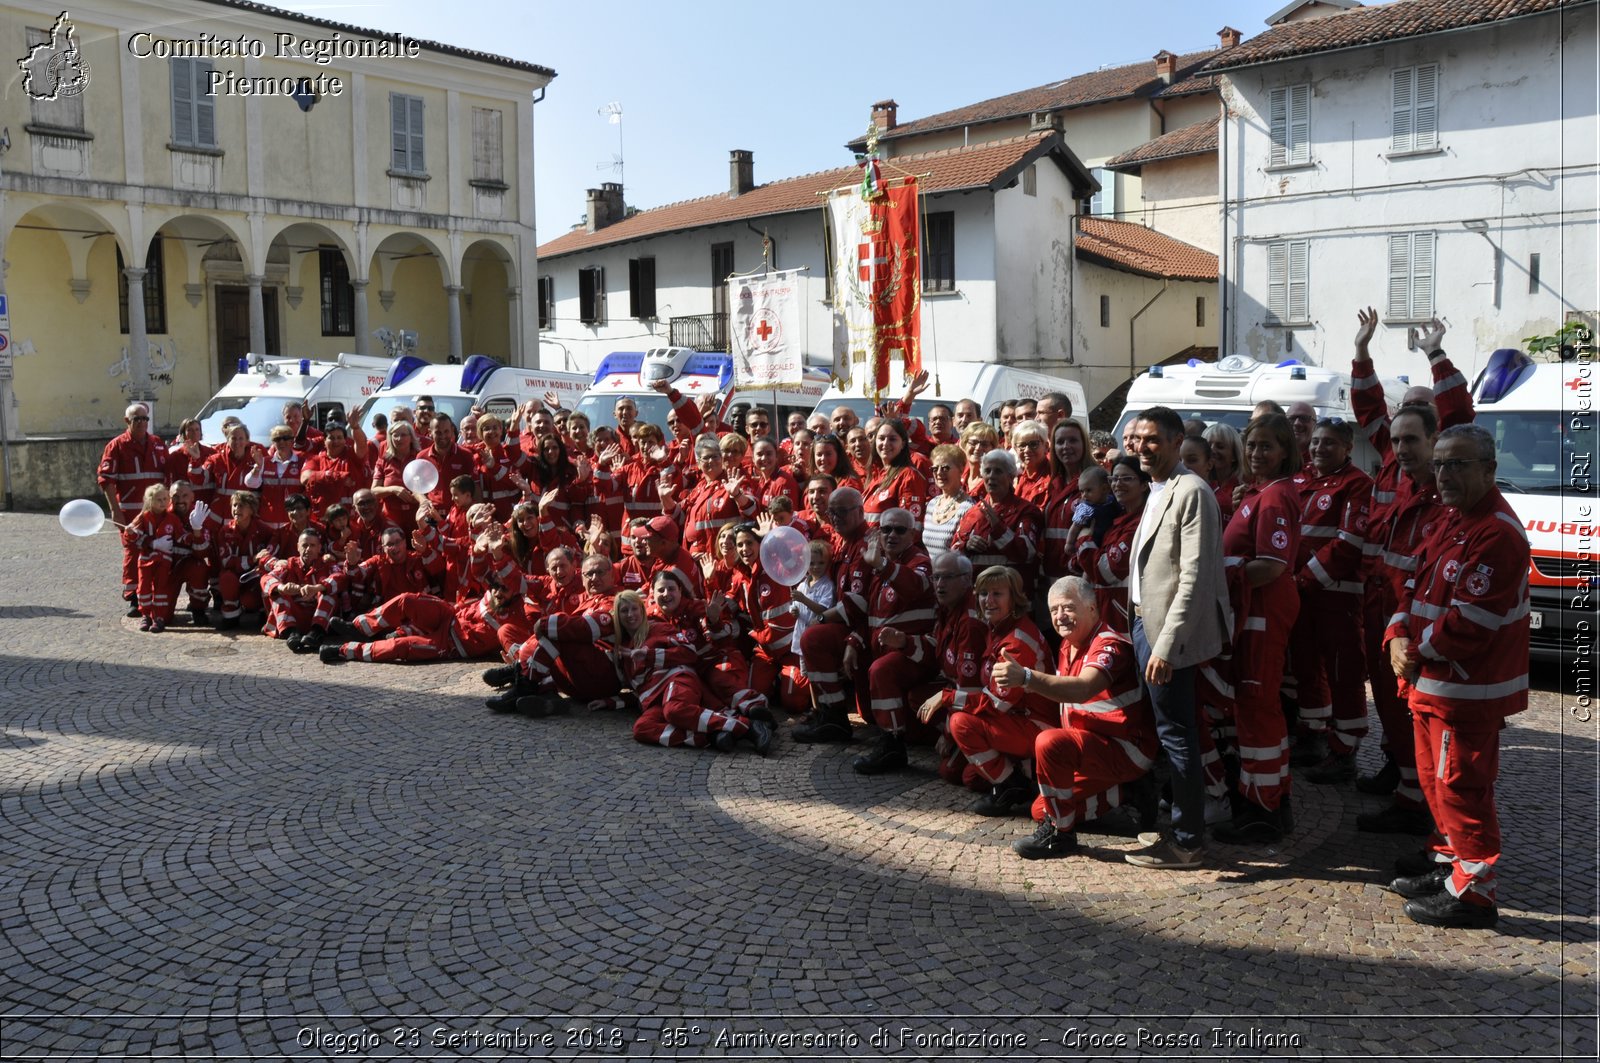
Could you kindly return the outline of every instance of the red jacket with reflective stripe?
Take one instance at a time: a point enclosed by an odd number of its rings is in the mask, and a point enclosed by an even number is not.
[[[1313,588],[1336,593],[1360,594],[1373,480],[1348,460],[1344,466],[1328,475],[1320,476],[1308,467],[1294,478],[1303,503],[1298,554],[1294,565],[1297,585],[1302,591]]]
[[[1492,487],[1471,511],[1455,513],[1455,519],[1443,523],[1423,545],[1415,578],[1384,636],[1385,644],[1397,637],[1410,637],[1421,670],[1414,685],[1401,684],[1413,711],[1426,711],[1449,721],[1478,721],[1504,717],[1527,709],[1529,649],[1529,544],[1522,524],[1498,490]]]

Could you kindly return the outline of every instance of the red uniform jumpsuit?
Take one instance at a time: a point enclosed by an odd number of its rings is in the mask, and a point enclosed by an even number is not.
[[[1037,734],[1034,752],[1041,801],[1035,803],[1034,819],[1050,816],[1060,831],[1071,831],[1081,821],[1094,819],[1123,804],[1122,784],[1137,781],[1153,768],[1159,745],[1151,711],[1145,696],[1130,637],[1102,623],[1083,652],[1075,654],[1070,642],[1062,643],[1059,660],[1060,675],[1077,677],[1087,668],[1102,672],[1105,686],[1083,703],[1062,705],[1060,726]]]
[[[356,455],[354,448],[347,445],[337,458],[324,451],[309,456],[302,464],[301,479],[311,504],[313,515],[324,517],[328,508],[336,503],[350,506],[354,492],[369,483],[370,473],[362,459]]]
[[[386,522],[403,530],[409,535],[415,529],[417,505],[415,498],[408,491],[405,495],[395,496],[384,495],[381,500]],[[403,472],[410,459],[404,460],[392,460],[386,456],[380,456],[375,464],[371,483],[373,487],[404,487]]]
[[[636,590],[647,595],[657,573],[664,570],[673,571],[683,583],[690,597],[703,599],[708,594],[700,564],[681,547],[674,545],[669,547],[665,555],[653,556],[648,563],[635,554],[625,558],[617,568],[617,583],[620,590]]]
[[[1388,408],[1382,384],[1370,359],[1353,361],[1351,406],[1382,464],[1375,476],[1369,530],[1363,628],[1368,677],[1376,710],[1384,731],[1383,746],[1401,774],[1396,803],[1402,807],[1421,809],[1423,799],[1416,778],[1416,762],[1412,739],[1412,722],[1386,654],[1382,652],[1383,633],[1396,608],[1397,597],[1414,566],[1416,550],[1410,550],[1411,568],[1397,581],[1383,557],[1384,543],[1393,537],[1393,525],[1411,488],[1393,455]],[[1442,350],[1430,363],[1439,430],[1474,420],[1474,408],[1466,380]],[[1402,532],[1401,542],[1414,536]],[[1441,505],[1434,496],[1432,505]]]
[[[1099,542],[1087,537],[1080,539],[1076,559],[1079,568],[1094,586],[1096,601],[1103,621],[1116,630],[1126,633],[1131,630],[1128,600],[1128,586],[1133,539],[1138,529],[1143,512],[1125,513],[1117,517],[1102,535]]]
[[[1493,790],[1498,771],[1499,736],[1507,717],[1528,708],[1529,547],[1522,523],[1497,489],[1491,487],[1478,504],[1441,528],[1424,545],[1411,591],[1387,629],[1385,642],[1397,637],[1409,637],[1420,671],[1414,685],[1403,686],[1414,721],[1414,739],[1423,792],[1438,829],[1432,845],[1439,859],[1453,862],[1448,892],[1466,903],[1493,904],[1495,897],[1495,867],[1502,847]]]
[[[1364,554],[1369,519],[1372,479],[1349,462],[1325,477],[1307,469],[1295,477],[1303,501],[1300,548],[1293,568],[1303,604],[1291,638],[1291,666],[1296,676],[1301,726],[1309,732],[1326,731],[1330,754],[1353,754],[1366,730],[1365,663],[1361,631]]]
[[[1080,498],[1077,482],[1072,482],[1065,491],[1058,486],[1051,493],[1044,507],[1045,521],[1041,545],[1044,577],[1051,582],[1071,572],[1072,555],[1069,549],[1074,510]]]
[[[296,555],[268,566],[261,576],[261,590],[270,610],[262,632],[272,638],[286,638],[293,633],[306,633],[314,629],[325,631],[336,607],[337,591],[335,580],[336,567],[326,555],[308,566]],[[277,594],[282,583],[317,587],[317,594],[310,602]]]
[[[438,471],[438,482],[433,490],[427,493],[427,498],[442,512],[452,504],[450,484],[456,478],[463,475],[470,477],[477,484],[477,463],[474,453],[458,443],[447,452],[439,453],[434,446],[427,446],[418,454],[418,458],[433,464]],[[321,510],[313,510],[320,515]]]
[[[553,612],[541,618],[534,626],[533,635],[516,648],[515,657],[527,677],[542,690],[555,690],[586,702],[616,695],[621,689],[615,662],[612,654],[614,594],[590,594],[585,592],[579,598],[575,608],[567,612]]]
[[[258,519],[272,528],[282,528],[288,520],[285,504],[287,497],[292,494],[302,493],[301,474],[303,470],[303,456],[291,450],[291,458],[280,463],[273,453],[268,453],[264,460],[260,486],[258,490],[261,503]]]
[[[194,489],[196,500],[204,503],[209,507],[213,505],[215,498],[215,486],[210,482],[205,470],[205,461],[218,449],[197,443],[198,459],[193,461],[179,439],[169,446],[165,481],[170,485],[181,480],[189,482]]]
[[[995,565],[1016,568],[1023,579],[1024,591],[1031,594],[1037,575],[1040,557],[1040,540],[1044,524],[1043,516],[1038,507],[1014,494],[1011,499],[1001,503],[990,501],[1000,519],[1001,531],[993,530],[986,507],[979,502],[964,514],[952,536],[950,549],[967,555],[972,562],[975,574]]]
[[[911,514],[914,531],[920,536],[928,494],[928,482],[922,473],[909,466],[902,469],[880,471],[874,474],[871,484],[863,494],[863,511],[867,525],[876,526],[884,512],[892,508],[903,508]]]
[[[378,663],[442,660],[464,660],[493,655],[499,647],[496,629],[513,610],[505,606],[496,612],[488,594],[480,599],[455,603],[430,595],[407,592],[352,621],[365,635],[390,634],[385,638],[370,642],[349,642],[338,645],[344,659]]]
[[[717,532],[725,525],[754,517],[757,509],[757,500],[752,493],[741,488],[742,494],[737,497],[729,492],[724,481],[704,481],[681,502],[687,516],[684,525],[684,545],[691,552],[697,554],[709,554],[713,552]]]
[[[1021,687],[997,687],[993,679],[993,667],[1004,655],[1033,671],[1051,672],[1046,646],[1035,624],[1027,617],[1013,618],[992,629],[979,671],[984,687],[963,709],[953,712],[949,719],[950,733],[960,751],[990,785],[997,786],[1011,777],[1020,762],[1032,759],[1038,734],[1059,725],[1059,707],[1042,695],[1025,692]]]
[[[246,606],[254,612],[263,606],[257,557],[263,551],[272,552],[276,543],[276,532],[258,518],[244,530],[233,520],[228,520],[217,536],[217,591],[219,610],[224,619],[237,619]]]
[[[845,684],[853,678],[842,674],[844,652],[852,635],[863,641],[867,638],[868,592],[874,575],[860,557],[866,545],[865,524],[850,538],[833,535],[833,574],[836,608],[842,608],[849,622],[845,624],[813,622],[802,633],[801,657],[805,660],[818,712],[829,722],[846,725],[850,707],[845,696]],[[868,700],[868,684],[857,682],[856,699],[858,703]],[[870,710],[860,704],[864,719]],[[861,660],[862,667],[870,662]]]
[[[636,665],[630,652],[623,650],[618,659],[644,710],[633,726],[633,736],[639,743],[700,748],[709,745],[715,732],[729,732],[740,737],[750,730],[746,719],[736,714],[708,708],[709,693],[696,670],[706,636],[669,620],[652,620],[642,649],[646,650],[643,661]]]
[[[485,443],[466,448],[474,455],[475,463],[474,479],[480,484],[482,492],[480,499],[494,505],[496,520],[503,523],[509,520],[513,509],[522,497],[522,490],[514,480],[519,474],[517,468],[519,456],[515,451],[502,445],[493,447]]]
[[[190,530],[181,517],[169,510],[159,513],[141,511],[127,528],[124,538],[133,541],[137,558],[136,581],[136,600],[142,617],[148,621],[164,625],[172,618],[176,588],[173,581],[174,555],[179,546],[190,534]]]
[[[1231,655],[1206,662],[1198,671],[1197,694],[1210,723],[1223,736],[1217,743],[1226,759],[1238,759],[1237,791],[1248,800],[1266,811],[1278,808],[1291,785],[1287,726],[1279,700],[1289,636],[1301,607],[1292,566],[1299,549],[1300,499],[1292,478],[1285,477],[1261,486],[1249,486],[1223,532],[1222,545],[1235,626],[1231,640]],[[1243,575],[1244,565],[1255,559],[1282,561],[1286,568],[1275,579],[1257,588],[1247,587]]]
[[[867,639],[855,634],[850,637],[867,667],[870,719],[887,734],[904,735],[914,719],[916,706],[908,704],[910,692],[933,678],[938,666],[932,654],[926,651],[926,637],[932,633],[938,616],[930,579],[931,563],[926,553],[914,548],[898,560],[890,559],[880,572],[874,574],[868,593]],[[883,643],[883,631],[892,628],[906,636],[905,646],[893,650]]]
[[[755,645],[750,660],[749,687],[772,699],[776,687],[776,699],[787,712],[796,716],[809,707],[809,684],[800,674],[798,658],[792,643],[795,620],[792,604],[791,588],[771,578],[758,563],[753,571],[743,573],[739,606],[752,623],[750,635]]]
[[[127,525],[142,511],[144,491],[152,485],[166,483],[167,446],[158,436],[147,432],[143,440],[136,442],[130,432],[125,432],[107,443],[97,473],[97,482],[102,491],[116,499],[118,510],[110,515],[116,523]],[[139,547],[124,536],[122,575],[123,598],[130,602],[137,601]]]
[[[929,722],[940,736],[938,744],[940,776],[948,782],[980,791],[988,790],[989,784],[977,770],[971,767],[949,736],[949,719],[954,712],[966,710],[970,701],[982,693],[984,680],[978,673],[988,645],[989,631],[977,611],[974,595],[969,591],[965,600],[950,611],[938,606],[936,625],[927,649],[938,663],[941,699],[937,715]],[[935,691],[925,688],[913,696],[919,706]]]

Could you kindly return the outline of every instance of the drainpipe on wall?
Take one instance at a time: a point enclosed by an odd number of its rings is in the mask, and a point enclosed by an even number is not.
[[[1163,280],[1163,287],[1129,319],[1129,360],[1130,378],[1137,375],[1138,371],[1135,354],[1135,343],[1134,336],[1136,323],[1140,316],[1154,304],[1167,290],[1170,284],[1170,280]]]

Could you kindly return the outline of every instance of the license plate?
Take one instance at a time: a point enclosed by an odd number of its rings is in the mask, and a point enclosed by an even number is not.
[[[1540,629],[1543,625],[1543,613],[1536,611],[1530,611],[1529,617],[1530,623],[1530,629]]]

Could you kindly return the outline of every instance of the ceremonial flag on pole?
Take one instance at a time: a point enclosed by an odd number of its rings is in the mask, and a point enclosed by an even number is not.
[[[835,375],[843,389],[850,386],[852,364],[866,365],[862,391],[876,398],[888,387],[890,358],[900,357],[908,378],[920,370],[920,241],[918,186],[914,177],[880,186],[877,195],[863,200],[861,186],[836,191],[828,199],[828,218],[832,242],[835,313]]]
[[[774,271],[763,276],[733,277],[728,280],[728,304],[732,309],[729,336],[733,357],[734,385],[743,388],[766,388],[797,385],[803,382],[803,360],[799,271]]]

